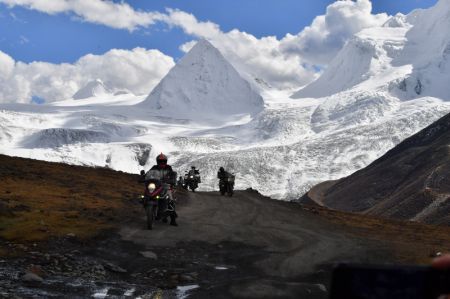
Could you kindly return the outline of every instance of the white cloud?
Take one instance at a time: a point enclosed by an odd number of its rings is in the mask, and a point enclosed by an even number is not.
[[[69,98],[82,87],[90,81],[100,79],[107,85],[117,90],[126,89],[136,94],[148,94],[174,64],[173,59],[156,50],[148,50],[141,48],[136,48],[130,51],[113,49],[102,55],[94,55],[90,54],[82,57],[73,64],[54,64],[43,62],[33,62],[28,64],[14,61],[11,57],[0,51],[0,102],[14,102],[29,103],[34,95],[44,99],[48,102],[61,100]]]
[[[8,55],[0,51],[0,80],[5,80],[10,77],[14,69],[15,63],[13,59]]]
[[[200,36],[204,38],[212,38],[216,36],[221,33],[220,28],[217,24],[208,21],[206,22],[200,22],[196,19],[194,15],[179,10],[173,9],[167,9],[168,15],[162,20],[168,24],[168,25],[173,26],[181,27],[187,34],[195,36]]]
[[[147,12],[137,11],[125,2],[116,3],[106,0],[17,0],[0,0],[0,2],[11,7],[16,6],[21,6],[49,14],[70,13],[74,14],[84,21],[103,25],[118,29],[126,29],[131,31],[141,27],[148,27],[163,18],[163,14],[156,12]]]
[[[338,1],[328,6],[326,14],[315,18],[312,24],[297,35],[287,34],[285,38],[281,41],[281,49],[285,54],[300,56],[308,62],[313,64],[326,65],[352,36],[363,29],[382,25],[388,18],[388,14],[380,14],[374,15],[371,13],[372,9],[372,3],[368,0],[363,0],[351,1],[347,0],[345,1]]]

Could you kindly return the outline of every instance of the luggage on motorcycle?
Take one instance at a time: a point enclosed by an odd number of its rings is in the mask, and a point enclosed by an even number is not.
[[[173,185],[174,187],[177,183],[177,172],[173,171],[172,172],[168,174],[167,181],[166,181],[167,183]]]

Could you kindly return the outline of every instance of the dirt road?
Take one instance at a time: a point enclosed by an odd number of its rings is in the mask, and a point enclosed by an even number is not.
[[[124,240],[131,241],[148,249],[163,248],[168,252],[183,249],[186,254],[178,257],[180,263],[196,263],[201,268],[202,262],[195,259],[206,256],[202,264],[209,264],[214,271],[207,271],[199,280],[200,287],[192,291],[191,298],[228,298],[232,297],[253,298],[326,298],[331,267],[333,263],[338,261],[369,262],[389,261],[389,246],[383,243],[365,240],[349,233],[335,224],[301,208],[298,204],[281,202],[265,198],[256,192],[240,191],[231,198],[221,196],[217,193],[189,193],[186,200],[179,205],[179,228],[161,224],[150,231],[143,229],[144,220],[141,224],[134,223],[121,229],[120,234]],[[168,258],[168,264],[174,262]],[[193,254],[191,250],[200,251]]]
[[[130,198],[127,208],[110,220],[115,226],[91,238],[78,238],[73,233],[37,244],[23,244],[1,241],[0,247],[9,249],[9,257],[0,260],[0,298],[10,298],[16,295],[22,298],[143,298],[151,299],[196,298],[327,298],[332,267],[338,262],[388,263],[426,261],[430,252],[447,251],[450,247],[449,229],[419,224],[389,221],[265,198],[254,191],[237,191],[233,197],[223,197],[216,193],[196,193],[181,191],[178,195],[178,228],[158,221],[152,230],[146,230],[143,210],[136,199]]]

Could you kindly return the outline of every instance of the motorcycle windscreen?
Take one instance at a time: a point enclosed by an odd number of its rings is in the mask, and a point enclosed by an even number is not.
[[[149,170],[145,175],[145,180],[156,180],[160,181],[162,178],[162,173],[158,170]]]

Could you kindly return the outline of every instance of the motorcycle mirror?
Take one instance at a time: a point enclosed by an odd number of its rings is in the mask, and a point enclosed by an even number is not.
[[[143,175],[145,175],[145,170],[141,170],[140,173],[141,177]]]

